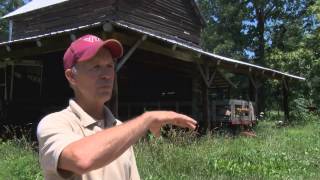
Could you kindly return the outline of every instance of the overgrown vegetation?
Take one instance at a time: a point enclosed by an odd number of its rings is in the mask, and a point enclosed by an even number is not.
[[[20,180],[25,179],[35,180],[39,179],[43,179],[39,166],[37,153],[34,151],[33,146],[25,137],[20,138],[14,138],[13,140],[3,141],[0,138],[0,179]]]
[[[318,139],[320,135],[320,124],[316,117],[312,117],[306,125],[298,124],[294,126],[278,128],[271,122],[263,122],[259,124],[256,138],[236,137],[221,136],[219,137],[207,136],[187,144],[184,142],[190,142],[187,137],[182,141],[174,142],[163,139],[159,139],[148,143],[139,143],[136,148],[137,160],[141,175],[145,179],[320,179],[319,167],[320,159],[319,155],[320,149],[320,143]]]
[[[169,132],[169,137],[157,139],[153,138],[139,142],[135,147],[136,156],[139,170],[142,178],[147,180],[156,179],[263,179],[320,179],[319,167],[320,161],[320,143],[319,139],[320,135],[320,124],[319,117],[314,115],[309,115],[306,121],[279,128],[269,119],[278,120],[281,115],[276,112],[266,113],[269,117],[264,121],[259,123],[256,129],[257,134],[257,138],[251,138],[239,136],[235,137],[227,134],[221,135],[209,135],[199,138],[189,134],[173,131]],[[38,156],[33,146],[24,138],[5,141],[0,141],[0,167],[2,170],[0,173],[0,179],[43,179],[38,161]]]

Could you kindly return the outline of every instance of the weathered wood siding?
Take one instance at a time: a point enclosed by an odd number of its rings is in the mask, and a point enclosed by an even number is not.
[[[177,37],[179,39],[191,42],[194,44],[199,44],[201,27],[201,20],[197,13],[191,0],[89,0],[72,0],[28,13],[18,16],[13,17],[13,39],[19,39],[72,28],[97,22],[101,22],[111,20],[117,20],[126,22],[146,28],[150,29],[160,35],[164,36],[169,35]]]
[[[134,5],[128,4],[133,0],[119,0],[117,5],[118,9],[118,15],[120,19],[133,24],[139,25],[143,27],[148,28],[159,31],[160,33],[167,34],[189,41],[195,44],[199,44],[200,40],[200,33],[202,28],[200,18],[197,14],[190,0],[136,0]]]
[[[73,0],[67,2],[42,9],[32,12],[28,13],[24,15],[13,18],[13,39],[23,38],[43,34],[80,26],[92,23],[106,20],[114,18],[115,11],[113,5],[116,0]]]

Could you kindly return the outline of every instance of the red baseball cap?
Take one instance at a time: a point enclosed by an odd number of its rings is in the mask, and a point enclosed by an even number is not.
[[[64,62],[64,69],[69,69],[73,67],[77,62],[80,62],[89,60],[96,55],[97,52],[103,47],[108,49],[114,59],[117,59],[123,56],[123,49],[122,44],[118,41],[114,39],[109,39],[105,41],[101,40],[99,37],[92,35],[88,34],[79,38],[72,43],[66,51],[63,58]]]

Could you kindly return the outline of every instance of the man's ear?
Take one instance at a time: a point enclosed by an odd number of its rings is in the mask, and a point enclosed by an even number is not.
[[[72,70],[70,69],[66,69],[65,72],[65,76],[67,79],[70,85],[73,86],[76,84],[75,77],[75,76]]]

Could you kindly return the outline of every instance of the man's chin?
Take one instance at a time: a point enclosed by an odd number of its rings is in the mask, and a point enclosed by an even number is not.
[[[108,93],[110,92],[106,93],[103,93],[99,94],[99,99],[106,101],[105,102],[110,100],[112,96],[112,93]]]

